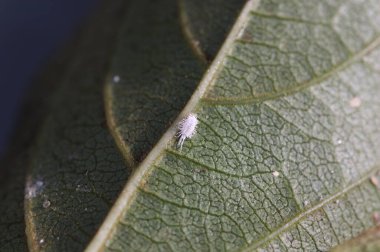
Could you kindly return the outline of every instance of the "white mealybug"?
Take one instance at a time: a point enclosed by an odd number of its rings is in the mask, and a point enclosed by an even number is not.
[[[181,149],[184,142],[187,138],[191,138],[196,132],[196,128],[198,123],[198,120],[196,114],[189,114],[188,116],[178,123],[178,131],[177,135],[179,139],[178,142],[177,146]]]

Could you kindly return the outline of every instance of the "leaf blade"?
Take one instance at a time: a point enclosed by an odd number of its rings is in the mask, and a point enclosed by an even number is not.
[[[311,249],[327,249],[372,225],[369,214],[359,215],[352,207],[363,192],[370,192],[369,196],[364,198],[364,213],[379,210],[379,192],[370,185],[367,178],[378,171],[378,143],[380,138],[376,113],[380,108],[375,94],[379,94],[377,57],[378,51],[378,37],[370,48],[326,78],[317,78],[327,72],[323,69],[315,77],[319,83],[293,93],[270,87],[269,92],[283,92],[284,96],[250,102],[237,103],[209,102],[208,97],[231,97],[235,89],[239,91],[241,83],[228,86],[227,81],[233,79],[228,71],[227,56],[234,56],[233,44],[240,31],[246,27],[248,15],[259,1],[250,1],[210,69],[181,115],[196,111],[200,120],[199,132],[193,139],[185,143],[183,154],[178,152],[168,144],[175,133],[175,125],[167,131],[132,178],[105,224],[110,229],[95,238],[100,240],[99,247],[89,245],[89,249],[99,250],[106,242],[110,249],[130,249],[135,248],[173,250],[226,250],[253,249],[274,250],[278,248],[293,248],[292,240]],[[332,200],[341,200],[350,212],[350,233],[345,233],[338,225],[344,213],[341,206],[325,205]],[[248,88],[239,93],[239,99],[255,93]],[[351,46],[359,51],[363,43],[351,42]],[[328,239],[319,230],[328,225]],[[293,80],[286,88],[296,88],[299,82]],[[349,189],[354,190],[355,198],[344,193]],[[347,157],[347,153],[358,153],[353,158]],[[362,104],[350,102],[358,97]],[[287,7],[291,11],[292,4],[286,1]],[[338,66],[339,60],[332,64],[328,67]],[[248,82],[254,89],[256,82]],[[276,70],[267,75],[275,76]],[[270,1],[260,1],[264,5]],[[364,36],[368,42],[372,39]],[[206,92],[206,99],[201,98]]]

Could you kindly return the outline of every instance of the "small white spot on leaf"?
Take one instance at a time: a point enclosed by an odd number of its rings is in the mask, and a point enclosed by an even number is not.
[[[26,199],[30,199],[35,197],[40,194],[43,188],[44,184],[42,180],[40,180],[32,181],[32,178],[28,177],[25,189],[25,197]]]
[[[355,108],[360,107],[361,103],[361,99],[358,97],[353,97],[350,101],[349,103],[352,108]]]
[[[114,83],[118,83],[120,80],[120,76],[119,75],[115,75],[114,77],[113,75],[113,81]]]
[[[50,207],[51,203],[49,200],[45,199],[43,203],[43,207],[46,208]]]
[[[78,192],[90,192],[92,191],[90,187],[86,185],[79,185],[81,184],[77,185],[76,190]]]
[[[272,174],[274,177],[277,177],[281,174],[277,171],[273,171]]]

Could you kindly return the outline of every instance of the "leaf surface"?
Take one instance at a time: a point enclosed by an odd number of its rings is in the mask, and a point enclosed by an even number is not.
[[[0,251],[27,251],[27,245],[25,233],[25,228],[23,207],[24,191],[24,181],[25,173],[23,170],[22,162],[13,161],[13,162],[8,160],[7,165],[1,168],[7,167],[10,171],[6,174],[2,174],[0,188],[0,203],[1,201],[0,210]]]
[[[126,20],[119,37],[119,45],[116,51],[110,70],[110,75],[106,85],[105,94],[106,110],[109,127],[126,159],[132,166],[142,161],[153,146],[173,121],[188,100],[205,69],[206,64],[198,60],[185,39],[179,25],[178,8],[174,1],[154,1],[145,0],[132,2],[129,6]],[[158,13],[157,9],[162,9]]]
[[[223,0],[179,0],[179,5],[180,19],[182,24],[182,28],[191,45],[195,50],[199,57],[204,61],[212,61],[220,48],[244,4],[246,0],[225,1]]]
[[[31,251],[80,251],[89,242],[112,205],[111,211],[87,249],[91,251],[230,251],[327,250],[356,236],[374,225],[372,215],[380,210],[380,193],[378,186],[380,163],[380,102],[377,97],[380,93],[380,10],[378,1],[335,0],[330,2],[250,0],[242,10],[243,1],[200,1],[180,0],[177,5],[172,1],[135,0],[126,5],[126,1],[112,1],[94,26],[83,36],[75,57],[63,75],[59,75],[59,88],[30,152],[23,153],[7,165],[8,177],[1,177],[0,250],[25,250],[24,225],[20,211],[11,211],[22,207],[21,200],[25,196],[26,234]],[[198,133],[185,143],[182,152],[176,148],[176,123],[191,112],[197,113],[199,121]],[[117,201],[113,203],[132,170],[136,169]],[[25,195],[21,183],[25,175],[24,167],[29,167]],[[232,23],[241,9],[239,17],[231,31]],[[116,39],[118,46],[113,50]]]
[[[205,68],[205,63],[200,61],[188,45],[177,18],[177,7],[169,0],[164,7],[161,3],[139,2],[127,5],[125,0],[106,5],[103,12],[82,37],[76,56],[71,59],[71,66],[65,73],[61,81],[61,87],[54,96],[52,107],[40,131],[37,143],[33,147],[31,165],[26,187],[26,215],[29,246],[32,250],[81,250],[98,226],[128,176],[131,169],[140,161],[178,113],[188,99]],[[125,158],[124,163],[107,130],[103,110],[102,85],[107,75],[106,88],[106,113],[111,131]],[[153,12],[162,7],[165,11],[158,16],[148,15],[147,19],[141,17],[141,13]],[[116,51],[112,50],[114,41],[118,41],[119,46]],[[113,62],[109,70],[107,64],[112,57]],[[189,68],[193,73],[187,75]]]
[[[175,148],[176,123],[169,128],[134,173],[88,249],[90,251],[124,251],[128,250],[161,251],[216,251],[255,250],[268,251],[297,249],[325,251],[373,226],[372,213],[380,210],[380,192],[369,180],[380,170],[380,119],[378,115],[380,108],[380,76],[378,59],[380,55],[380,12],[378,1],[368,1],[364,4],[357,1],[285,1],[248,1],[223,46],[176,122],[191,112],[197,113],[200,122],[197,134],[185,143],[182,152]],[[129,134],[121,132],[121,139]],[[194,72],[189,66],[189,75]]]
[[[130,3],[124,26],[121,31],[118,40],[119,45],[115,53],[106,85],[105,94],[106,110],[109,128],[128,162],[134,166],[143,160],[177,116],[189,99],[209,63],[197,55],[198,51],[194,46],[192,40],[193,36],[187,26],[193,23],[183,23],[181,14],[197,12],[198,8],[190,8],[185,5],[177,4],[174,0],[156,1],[143,0]],[[236,16],[236,12],[242,5],[237,2],[230,9],[226,9],[221,5],[217,5],[212,9],[221,14],[226,18],[211,23],[218,26],[218,30],[210,30],[207,35],[213,37],[213,44],[206,44],[210,57],[219,49]],[[207,16],[204,20],[197,20],[197,24],[207,26],[213,19]],[[214,3],[206,1],[209,6]]]
[[[21,153],[4,162],[10,173],[0,177],[7,183],[2,183],[0,194],[2,216],[0,220],[1,249],[15,251],[26,250],[26,237],[31,251],[81,251],[97,228],[129,175],[130,170],[143,158],[187,101],[205,69],[206,63],[199,60],[191,48],[180,26],[177,6],[172,1],[166,2],[164,6],[159,3],[152,4],[148,1],[132,5],[125,1],[104,2],[102,10],[83,31],[73,49],[69,53],[60,55],[59,60],[55,65],[58,72],[50,68],[43,75],[44,87],[38,89],[34,85],[32,100],[25,108],[26,114],[22,123],[23,127],[16,132],[17,139],[21,139],[21,143],[13,149],[12,153]],[[104,112],[103,87],[107,74],[111,74],[106,84],[106,112],[111,132],[117,140],[118,128],[129,135],[123,134],[125,138],[115,142],[121,147],[118,151],[108,130]],[[163,7],[165,11],[161,14],[146,19],[140,14],[154,12]],[[51,104],[47,103],[40,106],[45,112],[41,114],[35,107],[42,100],[51,100]],[[26,236],[22,201],[25,197]],[[45,92],[58,85],[53,95]],[[116,41],[121,45],[117,50],[112,50]],[[147,129],[155,128],[152,134],[146,134]],[[114,59],[110,70],[108,66],[110,59]],[[225,38],[219,37],[219,46]],[[119,154],[120,150],[124,155],[124,161]],[[134,153],[129,153],[125,148],[130,148]],[[192,74],[187,75],[190,66]],[[26,186],[23,185],[27,174]],[[67,58],[67,64],[62,61]]]

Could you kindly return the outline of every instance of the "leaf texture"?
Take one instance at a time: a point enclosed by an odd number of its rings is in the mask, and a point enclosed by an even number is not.
[[[88,244],[87,251],[326,251],[350,239],[360,250],[367,233],[373,234],[374,214],[380,211],[379,175],[380,171],[380,70],[380,5],[378,0],[347,0],[297,1],[251,0],[247,1],[197,0],[121,0],[106,3],[97,21],[87,29],[68,64],[61,73],[51,72],[56,79],[48,79],[46,83],[56,83],[57,88],[48,111],[32,111],[18,137],[23,140],[14,149],[20,150],[0,171],[0,251],[27,251],[26,240],[30,251],[82,251]],[[200,122],[194,137],[186,141],[182,150],[177,149],[175,136],[177,123],[190,113],[196,113]],[[21,209],[24,196],[26,228]],[[127,184],[114,205],[116,198],[128,178]],[[26,176],[26,187],[21,185]],[[45,91],[56,85],[47,85]]]
[[[109,127],[125,157],[132,167],[141,162],[160,138],[177,116],[189,99],[209,63],[198,56],[198,50],[193,47],[191,31],[181,25],[181,13],[195,12],[200,8],[191,9],[181,5],[172,0],[159,2],[145,0],[130,3],[125,24],[120,33],[119,39],[119,45],[115,53],[106,85],[105,94],[106,110]],[[218,13],[223,14],[225,18],[217,22],[211,22],[220,28],[215,31],[209,31],[208,36],[214,37],[212,46],[208,45],[210,58],[216,50],[218,50],[225,38],[227,32],[233,23],[236,13],[230,9],[225,9],[223,5],[217,6],[213,9]],[[196,24],[209,24],[213,18],[209,17]],[[237,2],[234,4],[237,10],[243,6]],[[162,9],[158,13],[157,9]]]
[[[207,62],[213,60],[225,39],[227,35],[243,6],[246,0],[236,0],[232,1],[216,0],[179,0],[180,12],[180,19],[182,24],[182,28],[186,36],[190,40],[190,45],[194,48],[200,59]]]
[[[116,51],[110,71],[109,79],[106,84],[106,95],[105,99],[107,117],[110,128],[126,159],[132,166],[142,161],[153,146],[173,121],[188,100],[206,67],[205,63],[200,62],[189,46],[183,35],[178,21],[177,8],[174,1],[144,1],[134,1],[128,7],[127,19],[119,37],[119,46]],[[163,10],[157,13],[157,9]],[[140,17],[144,14],[144,18]]]
[[[26,237],[31,251],[81,251],[99,225],[134,166],[141,161],[181,109],[189,98],[206,67],[206,63],[200,60],[191,48],[180,26],[178,8],[174,2],[166,2],[164,6],[157,2],[151,5],[149,1],[130,5],[127,1],[104,2],[102,10],[84,31],[69,52],[59,55],[58,60],[54,65],[59,72],[50,67],[43,75],[44,88],[33,88],[32,101],[25,107],[26,115],[16,135],[22,141],[11,152],[20,154],[4,162],[9,170],[7,177],[1,176],[4,181],[0,193],[2,216],[0,220],[1,250],[10,251],[26,250]],[[106,83],[106,112],[111,132],[117,140],[118,134],[124,138],[116,142],[121,148],[117,150],[109,132],[103,110],[104,102],[102,94],[104,83],[107,75],[111,75]],[[163,6],[165,11],[161,14],[144,18],[141,13],[154,12]],[[45,112],[39,113],[35,106],[42,100],[52,100],[40,106]],[[53,86],[56,90],[53,95],[47,93]],[[112,50],[116,40],[120,46],[116,50]],[[218,47],[223,41],[225,37],[218,37]],[[150,134],[145,134],[151,128],[156,129]],[[125,160],[120,157],[119,150],[124,154]],[[113,57],[113,62],[110,69],[108,63]],[[24,220],[24,196],[26,227]],[[26,187],[23,183],[26,177]]]
[[[25,224],[23,219],[24,215],[23,209],[24,189],[24,181],[25,173],[23,170],[22,162],[18,161],[8,161],[6,166],[10,171],[6,175],[2,174],[1,186],[0,187],[0,203],[1,201],[0,210],[0,251],[27,251],[27,246],[25,232]],[[11,170],[7,167],[12,167],[12,170]]]
[[[239,250],[280,251],[294,250],[325,251],[373,226],[372,213],[380,209],[380,192],[369,180],[380,170],[380,121],[378,114],[380,103],[377,97],[380,93],[379,43],[380,11],[378,1],[300,1],[253,1],[248,1],[224,44],[177,121],[190,112],[197,112],[200,123],[198,133],[190,140],[185,142],[183,151],[175,148],[175,123],[170,127],[137,169],[90,245],[87,251],[127,251],[131,250],[156,251],[233,251]]]

